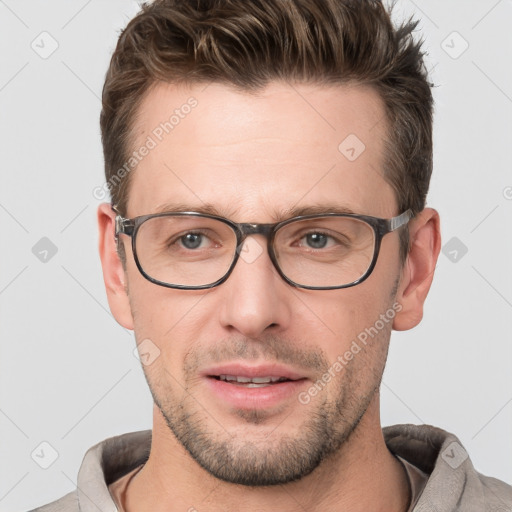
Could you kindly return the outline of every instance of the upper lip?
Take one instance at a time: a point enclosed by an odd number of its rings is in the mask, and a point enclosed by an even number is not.
[[[286,366],[279,364],[268,364],[250,365],[246,363],[237,363],[233,362],[210,367],[205,369],[201,373],[202,376],[209,377],[217,377],[221,375],[226,375],[251,378],[260,377],[282,377],[291,380],[297,380],[306,378],[304,375]]]

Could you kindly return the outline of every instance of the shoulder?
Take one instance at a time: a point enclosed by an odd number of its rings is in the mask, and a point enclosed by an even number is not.
[[[386,443],[391,452],[399,456],[428,475],[427,481],[414,510],[434,510],[450,512],[460,510],[467,512],[510,512],[512,508],[512,487],[504,482],[494,478],[483,475],[476,470],[467,452],[458,438],[454,435],[441,429],[428,425],[396,425],[391,427],[386,427],[383,431]]]
[[[151,441],[151,430],[143,431],[124,434],[106,439],[90,448],[86,453],[77,476],[77,489],[72,492],[53,502],[35,509],[30,512],[83,512],[87,510],[102,511],[113,511],[117,510],[108,489],[109,484],[117,480],[145,462],[149,456]],[[95,506],[91,509],[89,504],[92,498]]]
[[[492,506],[491,510],[494,512],[510,512],[512,509],[512,486],[511,486],[504,482],[495,478],[486,476],[478,473],[478,476],[482,485],[482,489],[484,497],[484,501],[487,506]]]
[[[53,502],[37,508],[32,510],[31,512],[80,512],[76,490]]]

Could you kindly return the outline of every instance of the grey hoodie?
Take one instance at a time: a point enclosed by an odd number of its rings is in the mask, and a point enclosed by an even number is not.
[[[512,487],[496,479],[482,475],[475,471],[466,451],[455,436],[435,427],[424,425],[397,425],[382,429],[389,450],[417,467],[429,475],[428,481],[412,512],[512,512]],[[96,445],[87,451],[78,474],[77,489],[58,500],[42,507],[37,508],[32,512],[118,512],[109,492],[108,485],[142,464],[148,459],[151,441],[151,430],[126,434],[108,439]]]

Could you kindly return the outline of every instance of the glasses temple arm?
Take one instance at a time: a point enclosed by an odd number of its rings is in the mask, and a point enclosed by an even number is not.
[[[405,225],[412,219],[413,215],[413,213],[411,209],[409,209],[404,212],[398,216],[395,217],[389,220],[389,229],[390,231],[394,231]]]

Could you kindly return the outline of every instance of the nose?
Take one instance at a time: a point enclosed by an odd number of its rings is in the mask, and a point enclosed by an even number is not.
[[[236,265],[228,279],[217,288],[221,302],[219,318],[223,328],[236,331],[249,338],[258,338],[265,330],[272,329],[276,332],[287,328],[291,318],[290,303],[291,296],[288,284],[284,282],[273,265],[266,248],[266,238],[260,235],[246,237]]]

